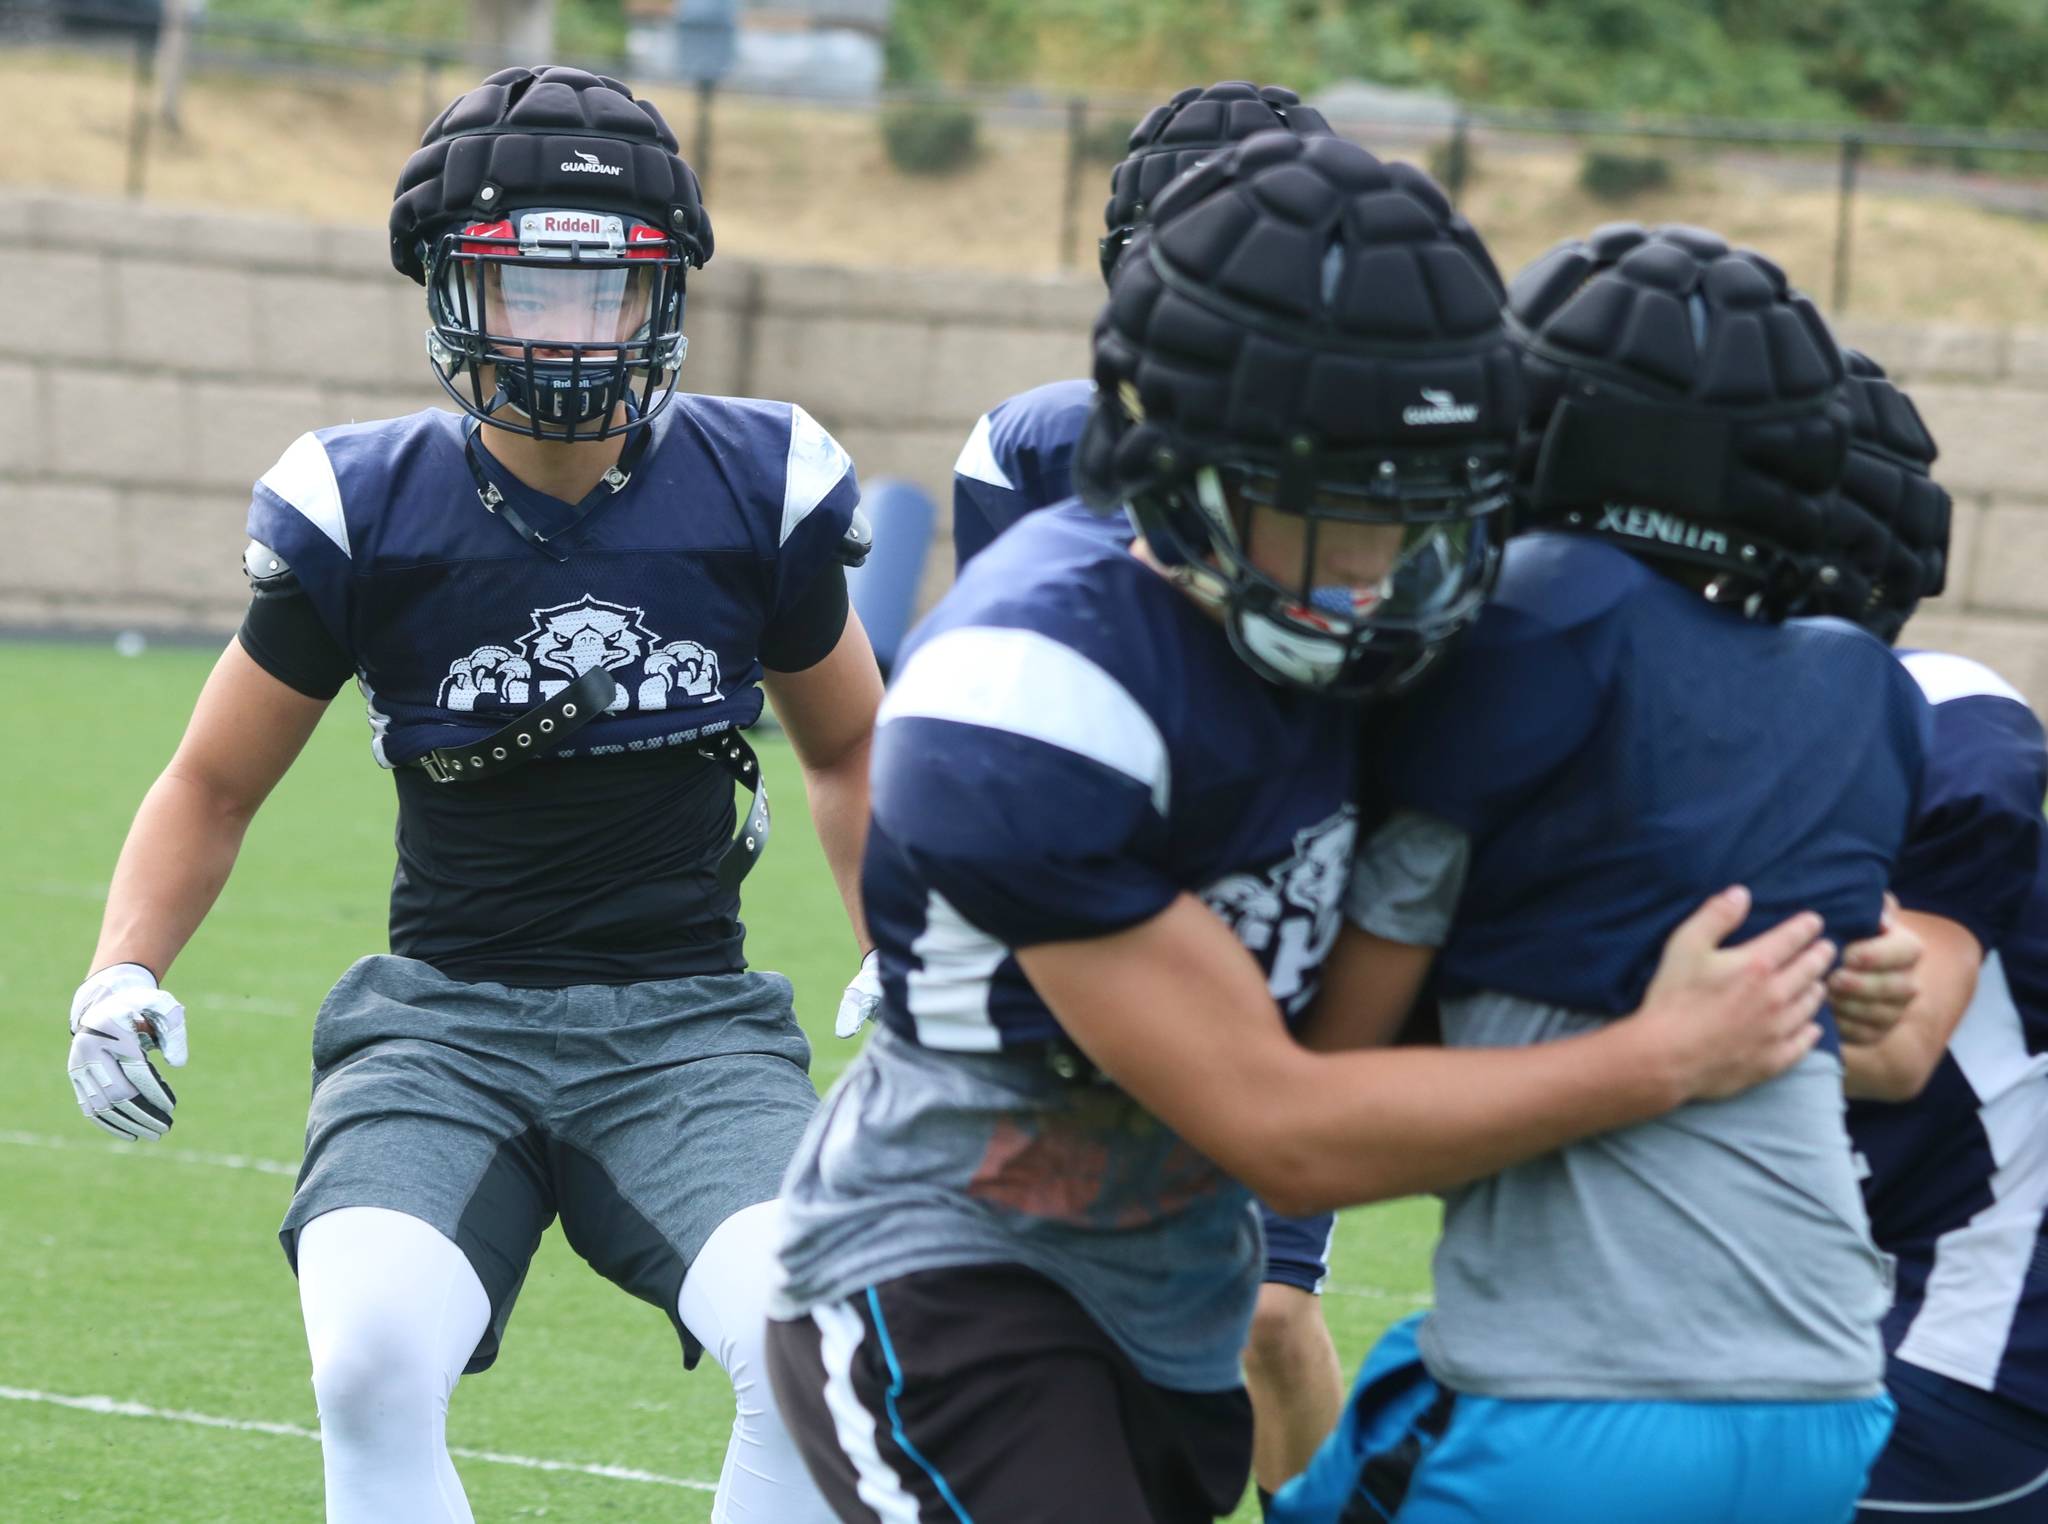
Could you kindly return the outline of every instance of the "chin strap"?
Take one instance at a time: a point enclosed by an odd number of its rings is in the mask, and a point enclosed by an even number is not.
[[[527,543],[559,563],[568,557],[551,544],[553,536],[540,532],[521,514],[516,505],[489,477],[482,464],[479,438],[483,424],[472,422],[464,440],[465,460],[473,479],[479,500],[485,509],[505,522]],[[649,444],[650,428],[639,428],[630,434],[617,462],[604,472],[600,484],[615,496],[627,486]],[[572,523],[581,523],[581,512]],[[498,401],[503,399],[502,389]]]

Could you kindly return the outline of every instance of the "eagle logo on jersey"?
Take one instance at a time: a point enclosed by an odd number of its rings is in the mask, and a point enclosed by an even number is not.
[[[520,641],[533,662],[577,678],[599,666],[615,670],[634,665],[660,639],[642,623],[643,609],[606,603],[587,595],[574,602],[532,612],[533,627]]]
[[[713,703],[722,697],[717,653],[692,640],[665,640],[645,624],[643,608],[610,603],[587,594],[572,602],[531,611],[531,628],[517,641],[518,649],[488,643],[452,663],[438,695],[441,707],[459,712],[485,707],[519,708],[560,692],[570,681],[600,666],[619,674],[620,686],[609,709],[649,711],[676,707],[685,700]],[[633,683],[628,670],[639,667],[641,679]]]
[[[1318,988],[1320,968],[1337,935],[1356,837],[1356,809],[1348,804],[1324,820],[1294,834],[1292,854],[1263,872],[1231,874],[1202,890],[1201,898],[1230,928],[1266,971],[1272,997],[1292,1016],[1303,1010]]]
[[[496,645],[484,645],[452,664],[437,699],[442,707],[459,712],[472,711],[480,700],[521,708],[532,703],[532,670],[530,664],[511,649]]]

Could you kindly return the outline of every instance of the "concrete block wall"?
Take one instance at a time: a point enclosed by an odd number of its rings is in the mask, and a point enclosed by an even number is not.
[[[0,626],[228,631],[245,602],[238,564],[248,487],[303,429],[403,412],[443,400],[423,357],[421,290],[390,270],[381,231],[194,212],[49,194],[0,191]],[[935,496],[944,529],[952,461],[977,415],[1015,390],[1086,371],[1088,328],[1101,298],[1100,282],[759,265],[718,258],[691,285],[686,388],[783,398],[802,403],[841,438],[866,477],[909,476]],[[1840,328],[1911,387],[1945,452],[1940,472],[1958,500],[1951,589],[1918,620],[1908,638],[1973,655],[1999,669],[2048,711],[2048,327],[2002,331],[1936,323],[1868,325],[1848,320]],[[937,546],[926,571],[927,596],[943,589],[951,558]]]
[[[1943,452],[1935,470],[1956,501],[1948,587],[1940,598],[1927,602],[1904,636],[1906,642],[1968,654],[1999,671],[2048,713],[2048,326],[2003,331],[1952,324],[1865,324],[1849,319],[1838,324],[1843,340],[1863,349],[1908,387]]]

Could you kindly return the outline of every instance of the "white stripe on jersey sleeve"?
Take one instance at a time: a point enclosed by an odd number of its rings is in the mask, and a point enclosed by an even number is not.
[[[979,419],[957,458],[954,468],[956,476],[1015,491],[1015,486],[994,455],[991,437],[992,423],[988,413]]]
[[[300,435],[277,462],[259,479],[260,484],[299,512],[347,556],[352,555],[338,482],[324,444],[311,432]]]
[[[1985,696],[2005,698],[2024,705],[2027,700],[1995,671],[1967,657],[1942,652],[1914,652],[1899,659],[1919,684],[1928,702],[1936,705],[1962,698]]]
[[[853,462],[837,441],[800,406],[792,403],[790,435],[785,466],[785,495],[778,543],[786,543],[796,529],[847,474]]]
[[[2048,1206],[2048,1056],[2029,1055],[2019,1014],[1997,953],[1985,959],[1975,995],[1949,1047],[1979,1103],[1979,1119],[1988,1137],[1995,1167],[1989,1182],[1994,1200],[1966,1224],[1937,1239],[1924,1302],[1896,1353],[1909,1362],[1988,1392],[1994,1387]]]
[[[928,891],[925,928],[912,943],[911,952],[918,964],[907,972],[907,1005],[922,1047],[951,1051],[995,1052],[1001,1048],[1001,1036],[989,1013],[990,980],[1008,951],[1000,942],[972,926],[939,892]]]
[[[1154,807],[1164,816],[1170,799],[1170,768],[1166,744],[1153,718],[1120,682],[1088,657],[1037,630],[965,625],[937,636],[914,652],[884,697],[876,726],[911,717],[947,720],[1027,737],[1091,759],[1148,787]]]
[[[842,1303],[832,1302],[813,1306],[809,1314],[820,1333],[820,1351],[826,1377],[824,1395],[840,1447],[852,1463],[857,1477],[856,1492],[883,1524],[919,1524],[918,1504],[878,1448],[876,1416],[864,1406],[852,1384],[851,1365],[865,1338],[865,1328],[857,1313]]]

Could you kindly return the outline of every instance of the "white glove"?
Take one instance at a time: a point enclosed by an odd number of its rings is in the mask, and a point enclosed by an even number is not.
[[[188,1057],[183,1005],[158,987],[153,975],[140,964],[120,963],[96,972],[77,990],[70,1012],[71,1045],[68,1064],[74,1094],[85,1118],[122,1139],[153,1141],[169,1131],[177,1098],[146,1057],[146,1049],[159,1049],[172,1067],[183,1067]]]
[[[881,1002],[883,995],[880,978],[877,951],[871,949],[863,959],[859,972],[843,993],[835,1020],[835,1035],[842,1039],[854,1037],[874,1015]]]

